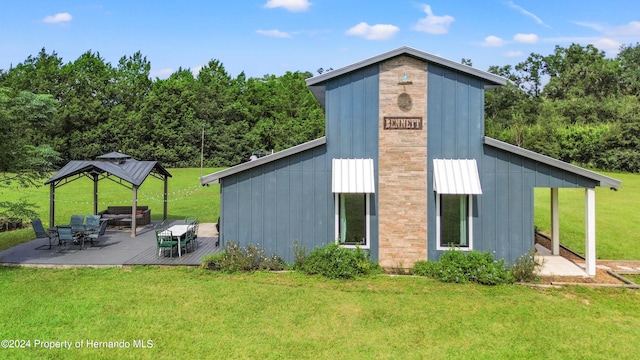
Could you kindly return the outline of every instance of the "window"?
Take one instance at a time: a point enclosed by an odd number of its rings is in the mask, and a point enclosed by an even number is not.
[[[336,207],[335,211],[336,217],[336,235],[337,243],[349,247],[359,246],[365,248],[369,248],[369,207],[370,195],[367,193],[336,193]]]
[[[439,194],[436,199],[437,213],[436,232],[437,230],[437,246],[438,250],[445,250],[453,247],[465,250],[472,249],[472,226],[471,212],[472,196],[466,195],[461,195]]]

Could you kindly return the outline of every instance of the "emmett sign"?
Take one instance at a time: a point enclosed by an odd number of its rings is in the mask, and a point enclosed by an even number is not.
[[[404,130],[422,130],[422,117],[384,117],[383,122],[383,128],[391,130],[391,129]]]

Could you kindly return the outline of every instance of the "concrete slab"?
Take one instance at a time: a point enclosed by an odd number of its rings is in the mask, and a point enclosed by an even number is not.
[[[536,259],[543,262],[543,266],[539,271],[539,276],[569,276],[588,277],[588,276],[583,268],[567,259],[561,256],[551,254],[549,250],[540,244],[536,244],[536,251],[537,249]]]

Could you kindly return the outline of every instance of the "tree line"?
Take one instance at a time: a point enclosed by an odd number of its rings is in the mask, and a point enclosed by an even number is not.
[[[149,61],[139,52],[121,58],[115,67],[106,61],[96,52],[88,51],[74,61],[66,63],[56,53],[43,50],[0,74],[0,172],[15,173],[28,168],[48,169],[47,164],[63,165],[68,160],[91,159],[108,152],[118,151],[142,160],[157,160],[169,167],[199,166],[201,150],[204,155],[205,166],[231,166],[247,160],[255,150],[278,151],[324,135],[324,112],[305,84],[311,72],[288,72],[282,76],[266,75],[261,78],[247,78],[244,73],[231,77],[219,61],[212,60],[195,74],[191,70],[180,68],[166,79],[151,79]],[[640,172],[640,45],[623,46],[615,58],[609,58],[594,46],[573,44],[568,47],[556,46],[554,53],[545,56],[533,53],[516,66],[491,66],[488,71],[509,79],[508,85],[485,92],[485,132],[489,136],[569,162],[605,170]],[[471,65],[471,59],[461,59],[464,64]]]
[[[514,66],[492,66],[488,71],[511,80],[507,85],[486,93],[485,104],[485,131],[487,135],[567,162],[605,170],[629,172],[640,172],[640,104],[638,100],[640,93],[640,44],[622,46],[616,58],[607,58],[604,52],[591,45],[584,46],[573,44],[568,47],[555,46],[555,52],[546,56],[533,53],[524,61]]]
[[[212,60],[195,75],[192,71],[180,68],[166,79],[151,79],[150,62],[139,52],[121,58],[115,67],[106,61],[96,52],[87,51],[74,61],[66,63],[54,52],[44,50],[7,70],[0,70],[0,124],[3,128],[0,161],[0,171],[15,171],[38,151],[53,155],[57,152],[59,166],[70,160],[92,159],[107,152],[118,151],[141,160],[157,160],[167,167],[199,167],[202,151],[205,166],[231,166],[247,160],[255,150],[278,151],[324,135],[324,112],[314,97],[307,89],[305,79],[313,75],[308,72],[288,72],[282,76],[266,75],[261,78],[248,78],[242,73],[236,77],[230,76],[220,61]]]

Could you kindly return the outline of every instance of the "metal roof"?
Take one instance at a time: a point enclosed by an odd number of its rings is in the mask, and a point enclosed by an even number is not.
[[[598,173],[593,171],[582,168],[538,153],[513,145],[485,136],[484,139],[484,144],[515,154],[519,155],[538,162],[590,179],[599,183],[599,186],[612,188],[617,190],[621,186],[621,181]]]
[[[373,159],[332,159],[332,193],[375,193],[375,183]]]
[[[219,179],[268,163],[288,156],[326,144],[326,137],[322,137],[317,139],[262,157],[252,161],[245,162],[229,168],[201,177],[200,181],[202,186],[213,183],[218,183]]]
[[[69,162],[47,181],[46,180],[45,185],[73,176],[85,173],[113,175],[136,186],[140,186],[152,171],[154,171],[168,177],[172,177],[170,173],[156,161],[138,161],[125,154],[115,153],[110,153],[97,157],[98,160],[74,160]]]
[[[484,81],[486,89],[507,84],[507,79],[494,74],[479,70],[469,66],[418,50],[407,46],[404,46],[399,48],[355,63],[335,70],[328,71],[320,75],[305,80],[307,84],[320,103],[324,106],[325,88],[326,81],[371,65],[402,55],[406,55],[414,57],[429,63],[433,63],[453,70],[462,72],[478,78]]]
[[[433,159],[434,168],[433,175],[433,187],[435,192],[439,194],[479,195],[483,193],[482,192],[477,164],[475,159]]]

